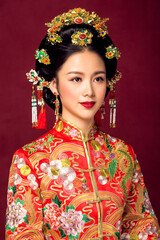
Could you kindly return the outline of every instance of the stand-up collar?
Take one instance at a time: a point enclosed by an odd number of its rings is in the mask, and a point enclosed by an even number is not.
[[[60,134],[64,135],[65,138],[74,139],[72,140],[87,141],[93,139],[98,130],[96,125],[94,123],[88,130],[86,135],[85,137],[81,129],[78,128],[78,127],[71,123],[61,117],[59,117],[59,118],[56,122],[53,128],[54,130]]]

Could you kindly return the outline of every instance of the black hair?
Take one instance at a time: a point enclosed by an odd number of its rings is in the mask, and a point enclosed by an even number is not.
[[[48,41],[48,36],[47,34],[40,44],[39,49],[45,49],[50,59],[51,64],[47,65],[43,64],[36,60],[36,70],[39,76],[44,78],[47,81],[51,81],[55,77],[58,85],[58,79],[57,74],[60,69],[64,63],[73,53],[80,52],[84,51],[84,49],[97,53],[103,60],[105,64],[106,70],[106,75],[107,79],[111,79],[115,75],[117,64],[117,59],[115,58],[109,59],[105,57],[106,49],[109,45],[113,44],[111,38],[106,34],[103,38],[99,36],[98,32],[96,31],[94,27],[86,24],[72,24],[74,25],[64,26],[58,34],[62,39],[62,43],[57,43],[53,45],[52,43]],[[87,45],[88,46],[83,46],[72,44],[71,40],[71,36],[75,31],[87,30],[93,34],[92,43]],[[55,99],[55,95],[51,91],[49,88],[43,87],[43,97],[46,103],[53,109],[55,109],[55,105],[54,103]],[[62,113],[62,107],[61,102],[59,97],[60,107],[59,112]],[[106,96],[108,95],[109,89],[107,86],[106,91]]]

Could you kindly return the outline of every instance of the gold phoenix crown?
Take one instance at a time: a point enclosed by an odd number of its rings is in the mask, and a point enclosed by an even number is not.
[[[79,8],[75,8],[75,9],[70,10],[66,13],[64,13],[61,15],[56,16],[50,23],[46,23],[45,25],[47,25],[49,27],[48,32],[48,41],[52,43],[53,44],[62,42],[62,40],[58,33],[64,26],[67,26],[75,24],[87,24],[93,26],[95,29],[99,34],[99,36],[104,37],[108,32],[107,27],[105,24],[106,21],[110,19],[108,18],[101,19],[95,12],[92,12],[91,14],[84,9]]]

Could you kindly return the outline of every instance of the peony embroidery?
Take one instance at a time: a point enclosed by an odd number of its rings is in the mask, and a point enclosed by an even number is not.
[[[12,202],[8,207],[6,219],[7,223],[7,230],[9,230],[9,229],[14,232],[14,229],[20,225],[20,224],[24,222],[28,223],[28,219],[29,217],[27,213],[27,210],[23,208],[23,199],[22,201],[18,198],[16,202]]]
[[[58,207],[58,205],[52,202],[53,203],[48,204],[50,203],[46,204],[44,211],[44,220],[47,224],[47,227],[49,223],[49,228],[56,230],[57,230],[60,225],[60,222],[58,221],[58,217],[61,216],[62,212],[62,209]]]
[[[63,212],[61,217],[59,217],[60,225],[61,223],[60,228],[64,231],[65,235],[69,235],[76,236],[77,234],[82,232],[85,222],[82,220],[83,216],[81,211],[76,211],[73,209],[69,209],[68,212]]]
[[[60,223],[59,232],[60,230],[61,238],[65,238],[68,234],[69,240],[75,239],[79,239],[79,235],[83,230],[85,222],[86,223],[91,221],[89,220],[91,219],[87,218],[86,214],[83,214],[82,211],[76,211],[74,206],[73,205],[69,206],[66,206],[65,212],[62,212],[62,215],[58,218]]]

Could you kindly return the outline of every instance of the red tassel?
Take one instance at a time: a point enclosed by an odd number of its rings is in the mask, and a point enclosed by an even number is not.
[[[47,126],[46,121],[46,111],[44,107],[43,106],[42,104],[41,110],[38,117],[38,124],[37,128],[40,129],[46,129],[46,124]]]
[[[99,109],[95,115],[94,119],[97,126],[99,127],[101,124],[101,113]]]

